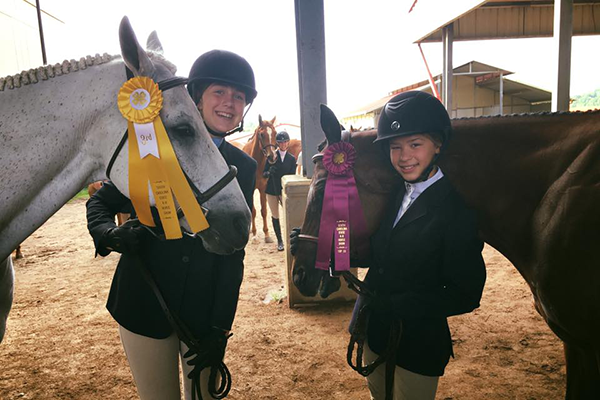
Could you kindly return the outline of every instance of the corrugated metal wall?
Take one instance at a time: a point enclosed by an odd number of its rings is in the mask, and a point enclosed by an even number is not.
[[[535,5],[519,6],[515,5],[509,6],[495,6],[492,1],[458,19],[454,23],[454,41],[487,39],[535,37],[551,37],[553,33],[554,11],[553,5]],[[573,35],[583,35],[600,34],[600,3],[593,4],[573,4]],[[438,31],[424,42],[441,41],[441,32]]]

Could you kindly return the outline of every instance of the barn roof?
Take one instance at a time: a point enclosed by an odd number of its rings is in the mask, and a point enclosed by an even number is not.
[[[456,0],[450,1],[416,0],[406,19],[407,28],[412,42],[440,42],[442,37],[442,28],[450,23],[453,24],[454,41],[520,38],[533,37],[553,37],[554,9],[554,0]],[[573,0],[573,35],[595,35],[600,34],[600,0]]]
[[[503,93],[506,95],[513,95],[524,99],[532,103],[547,102],[551,101],[551,92],[515,81],[504,78],[505,76],[513,74],[513,72],[475,61],[471,61],[453,69],[453,76],[470,76],[475,78],[475,84],[478,86],[498,91],[499,85],[500,73],[503,77]],[[382,98],[369,103],[346,114],[345,117],[351,117],[366,114],[377,110],[381,108],[395,95],[410,90],[427,90],[429,87],[429,80],[423,80],[397,89],[392,91]],[[439,82],[441,78],[441,73],[433,77],[435,82]]]

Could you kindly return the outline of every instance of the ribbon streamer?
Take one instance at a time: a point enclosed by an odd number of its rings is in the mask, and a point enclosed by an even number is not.
[[[329,173],[327,178],[322,209],[315,267],[328,271],[333,251],[336,271],[346,271],[350,269],[350,230],[352,230],[355,244],[360,255],[364,255],[368,250],[368,233],[352,169],[354,164],[356,154],[353,146],[347,142],[339,142],[328,146],[323,155],[323,164]]]
[[[166,239],[177,239],[182,237],[173,194],[175,195],[193,233],[207,229],[209,225],[182,171],[159,114],[162,107],[162,93],[155,82],[147,77],[134,77],[123,84],[118,95],[118,107],[122,114],[128,121],[129,161],[129,181],[130,197],[139,219],[145,226],[155,226],[150,207],[148,184],[152,190]]]

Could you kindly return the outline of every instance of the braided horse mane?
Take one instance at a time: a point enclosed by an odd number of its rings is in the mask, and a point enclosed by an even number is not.
[[[65,60],[61,63],[57,63],[53,65],[48,65],[30,69],[17,74],[0,78],[0,92],[7,90],[13,90],[28,85],[35,84],[41,81],[45,81],[55,77],[64,75],[86,69],[95,66],[107,63],[116,59],[121,59],[121,55],[111,55],[104,53],[103,55],[97,54],[94,56],[81,57],[78,61],[73,59],[69,60]],[[146,51],[152,61],[158,61],[169,69],[173,73],[177,72],[174,64],[165,59],[160,53],[152,51]]]

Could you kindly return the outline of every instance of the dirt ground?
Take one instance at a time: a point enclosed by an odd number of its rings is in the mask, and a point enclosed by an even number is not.
[[[95,259],[92,243],[85,226],[85,200],[77,200],[66,205],[23,244],[24,259],[16,261],[16,293],[5,339],[0,346],[0,400],[25,399],[138,399],[120,343],[116,326],[104,307],[118,255]],[[264,298],[284,287],[284,254],[276,251],[275,244],[265,244],[261,232],[247,246],[246,270],[238,311],[226,359],[233,376],[233,387],[228,399],[288,400],[293,399],[369,399],[365,381],[345,364],[345,354],[348,338],[347,330],[352,304],[324,305],[300,309],[289,309],[286,301],[265,303]],[[561,344],[534,310],[528,287],[510,263],[491,247],[484,250],[488,275],[481,308],[470,314],[451,318],[450,323],[455,343],[455,355],[440,382],[437,399],[449,400],[470,399],[507,399],[540,400],[563,399],[565,391],[565,367]]]

